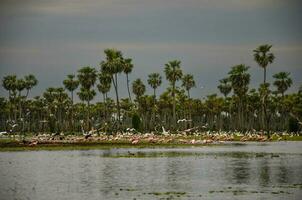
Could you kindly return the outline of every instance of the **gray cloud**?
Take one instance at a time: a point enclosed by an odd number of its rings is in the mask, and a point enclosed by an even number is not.
[[[194,73],[199,86],[203,85],[205,89],[194,89],[193,96],[198,97],[209,93],[218,92],[217,88],[218,80],[224,77],[232,65],[245,63],[251,66],[252,86],[257,87],[262,78],[262,72],[252,59],[252,50],[262,43],[270,43],[274,45],[273,50],[276,55],[276,61],[268,69],[270,82],[272,74],[282,70],[291,72],[295,85],[290,89],[294,92],[302,82],[302,62],[300,58],[302,46],[300,20],[302,16],[302,7],[300,1],[266,0],[243,1],[239,0],[123,0],[51,0],[25,0],[21,1],[9,0],[0,2],[0,20],[2,27],[0,31],[0,78],[7,74],[15,73],[21,76],[30,73],[36,74],[40,81],[38,87],[33,90],[33,95],[39,95],[46,87],[62,85],[62,81],[68,73],[75,73],[81,66],[90,65],[97,67],[100,60],[104,59],[103,50],[109,47],[114,47],[122,50],[126,56],[134,58],[135,70],[130,76],[132,80],[138,77],[143,77],[147,78],[147,74],[155,71],[162,72],[164,63],[172,59],[181,59],[185,73]],[[121,88],[122,95],[126,95],[125,88]],[[7,95],[1,87],[0,94]],[[124,82],[124,76],[119,80]]]

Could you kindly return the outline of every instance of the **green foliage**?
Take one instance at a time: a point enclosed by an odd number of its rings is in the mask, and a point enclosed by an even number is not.
[[[290,117],[288,123],[288,131],[291,132],[298,132],[299,130],[299,125],[298,120],[292,117]]]
[[[137,96],[137,100],[145,93],[146,89],[145,85],[144,84],[141,79],[137,79],[132,83],[132,87],[133,93]]]
[[[138,114],[136,112],[134,115],[133,113],[132,120],[132,128],[133,128],[138,131],[142,130],[141,129],[141,120]]]

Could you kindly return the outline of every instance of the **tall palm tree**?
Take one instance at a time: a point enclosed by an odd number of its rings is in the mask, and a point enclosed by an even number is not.
[[[191,105],[190,90],[194,87],[196,87],[196,85],[193,75],[189,74],[187,74],[182,77],[182,87],[184,87],[187,92],[188,98],[189,98],[187,102],[188,102],[188,106],[189,118],[191,121],[190,120],[189,126],[191,127],[192,125],[191,120],[192,121],[191,110]]]
[[[271,90],[269,88],[270,84],[268,83],[264,83],[266,84],[260,84],[260,85],[259,89],[258,89],[261,100],[262,110],[262,124],[263,130],[266,130],[268,135],[269,136],[270,136],[269,129],[269,114],[270,114],[268,110],[268,106],[267,105],[269,101],[269,96],[271,92]]]
[[[26,84],[25,80],[21,78],[22,79],[17,79],[16,85],[17,83],[16,87],[18,91],[18,96],[17,100],[18,98],[19,108],[19,119],[23,118],[22,117],[22,102],[23,98],[21,92],[22,94],[22,91],[26,88]]]
[[[74,90],[76,90],[77,89],[79,85],[79,81],[75,79],[75,75],[71,74],[67,75],[67,80],[66,78],[63,82],[63,84],[67,90],[71,93],[71,99],[73,105],[73,94]]]
[[[136,79],[132,84],[132,90],[133,92],[136,96],[137,101],[139,101],[139,98],[145,93],[146,89],[145,85],[144,84],[141,79]]]
[[[282,120],[284,120],[284,122],[289,120],[289,115],[286,114],[285,109],[286,111],[285,104],[285,98],[284,94],[292,84],[292,80],[290,77],[290,73],[288,72],[280,72],[274,75],[273,74],[273,78],[275,78],[274,85],[277,89],[277,93],[281,94],[280,104],[280,110],[282,114]],[[285,127],[285,123],[281,123],[283,124],[282,128],[284,129]]]
[[[5,76],[2,81],[2,85],[4,88],[5,89],[9,92],[9,98],[10,98],[16,93],[17,85],[17,76],[15,75],[7,75],[9,76]]]
[[[92,89],[91,89],[94,85],[96,81],[97,75],[97,73],[95,69],[91,67],[87,66],[88,67],[84,67],[79,70],[78,71],[78,78],[79,82],[81,85],[81,89],[79,93],[78,94],[81,100],[87,102],[88,110],[88,114],[87,118],[88,124],[88,129],[90,129],[90,102],[94,97],[96,94],[94,90]]]
[[[245,127],[243,127],[244,120],[243,111],[244,113],[243,106],[244,108],[243,101],[244,103],[244,98],[248,90],[248,86],[250,81],[250,74],[247,72],[249,68],[250,67],[243,64],[241,64],[232,67],[230,72],[228,73],[229,75],[229,79],[231,83],[234,93],[238,98],[239,100],[238,111],[238,115],[239,127],[241,130]]]
[[[271,50],[272,45],[264,44],[266,45],[261,45],[253,51],[254,53],[254,59],[258,64],[262,69],[263,67],[264,73],[264,80],[263,82],[265,85],[266,81],[266,69],[268,65],[269,64],[274,62],[275,57],[273,53],[270,53],[270,48]]]
[[[176,126],[176,107],[175,90],[175,85],[177,81],[181,79],[183,74],[182,75],[181,65],[180,67],[181,61],[175,60],[171,61],[170,61],[166,64],[165,65],[165,72],[166,78],[170,83],[172,87],[173,108],[173,121],[174,129]]]
[[[79,85],[79,81],[75,79],[75,75],[71,74],[67,75],[67,80],[66,78],[63,82],[63,84],[67,90],[71,93],[71,122],[72,132],[74,128],[74,115],[73,111],[74,103],[74,99],[73,95],[74,91],[75,90],[77,89]]]
[[[129,76],[128,78],[129,73],[131,73],[133,68],[132,59],[130,58],[126,58],[128,59],[124,59],[124,64],[123,71],[126,75],[127,88],[130,101],[132,101],[129,87]]]
[[[162,78],[159,73],[153,73],[148,75],[148,80],[147,80],[149,85],[152,87],[153,91],[153,123],[155,123],[155,119],[156,115],[155,116],[156,110],[156,89],[160,86],[162,82]]]
[[[188,98],[190,98],[190,90],[194,87],[196,87],[196,85],[193,75],[189,74],[187,74],[183,76],[182,81],[182,88],[183,86],[186,90],[188,95]]]
[[[156,99],[156,89],[160,86],[162,82],[162,78],[159,73],[153,73],[148,75],[148,80],[147,80],[149,85],[152,87],[153,91],[154,98]]]
[[[15,75],[7,75],[9,76],[5,76],[2,81],[2,85],[6,91],[7,90],[9,93],[9,102],[10,108],[9,120],[11,120],[14,112],[13,111],[13,103],[15,102],[17,86],[17,76]],[[16,114],[15,116],[15,121],[16,119]]]
[[[228,101],[227,97],[230,92],[231,92],[232,88],[232,86],[230,82],[229,78],[224,78],[218,81],[220,82],[220,83],[217,88],[218,88],[220,92],[224,95],[225,104],[226,104],[228,108],[227,110],[228,114],[227,116],[229,120],[229,124],[228,122],[229,127],[231,127],[231,121],[232,123],[231,116],[231,106],[230,101]]]
[[[103,98],[104,104],[107,98],[107,93],[110,91],[111,87],[111,75],[108,74],[104,72],[101,72],[99,75],[99,84],[97,86],[98,90],[103,94]]]
[[[110,91],[111,87],[111,75],[108,74],[104,72],[101,72],[99,75],[99,85],[98,83],[97,87],[100,93],[102,93],[103,97],[104,109],[104,115],[106,121],[107,119],[107,93]]]
[[[288,88],[292,85],[292,79],[288,76],[290,76],[290,73],[288,72],[280,72],[278,73],[274,75],[273,74],[273,78],[275,78],[275,80],[273,84],[277,87],[277,92],[281,94],[283,98],[284,96],[284,94]]]
[[[220,80],[219,79],[220,85],[218,85],[218,87],[219,91],[223,94],[226,99],[228,95],[231,92],[232,88],[232,86],[228,78],[224,78]]]
[[[116,96],[117,107],[118,115],[118,120],[120,123],[120,108],[118,90],[118,74],[122,73],[124,68],[123,58],[122,55],[121,51],[120,51],[113,49],[105,49],[104,52],[106,56],[106,61],[103,61],[100,63],[102,72],[104,72],[111,75],[111,79],[115,90]]]
[[[32,88],[38,84],[38,81],[34,75],[30,74],[24,77],[25,81],[25,87],[27,91],[26,94],[26,99],[28,96],[29,92]]]

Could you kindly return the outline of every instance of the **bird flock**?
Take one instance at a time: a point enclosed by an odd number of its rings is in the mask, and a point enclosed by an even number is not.
[[[292,137],[296,134],[283,132],[279,133],[275,133],[269,138],[265,135],[263,133],[251,132],[242,133],[237,131],[228,132],[224,131],[201,131],[193,128],[182,131],[171,132],[162,127],[162,132],[139,133],[139,132],[132,128],[128,128],[123,132],[118,132],[114,134],[110,134],[103,132],[99,132],[96,130],[91,130],[87,132],[83,131],[81,135],[72,135],[74,134],[65,135],[63,132],[59,133],[40,133],[30,137],[21,139],[4,131],[0,132],[0,137],[14,137],[14,139],[22,144],[30,146],[35,146],[39,144],[62,144],[69,143],[67,144],[94,143],[98,143],[102,144],[106,143],[125,144],[137,145],[138,144],[189,144],[193,145],[200,144],[206,144],[221,143],[231,141],[242,141],[240,142],[253,141],[264,142],[272,140],[274,138],[279,141],[285,136]]]

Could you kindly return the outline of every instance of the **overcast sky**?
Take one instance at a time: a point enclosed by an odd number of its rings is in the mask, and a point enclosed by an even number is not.
[[[184,72],[194,74],[198,87],[192,90],[192,97],[200,97],[219,92],[217,88],[218,80],[226,76],[231,66],[243,63],[250,66],[251,80],[251,87],[258,87],[263,78],[263,72],[253,60],[253,49],[262,44],[268,43],[273,45],[272,50],[276,57],[275,62],[268,67],[268,81],[273,82],[272,75],[280,71],[289,71],[294,83],[290,91],[295,91],[302,83],[302,28],[301,24],[302,14],[302,2],[297,0],[173,0],[26,0],[0,0],[0,78],[6,75],[15,74],[20,77],[32,73],[38,78],[39,82],[38,86],[34,88],[30,96],[40,95],[47,87],[60,87],[67,74],[76,73],[80,67],[90,65],[99,69],[98,63],[104,59],[103,49],[108,48],[115,48],[121,50],[125,56],[133,58],[134,69],[129,79],[142,78],[147,85],[147,74],[157,71],[163,75],[164,64],[171,60],[178,59],[182,61],[182,68]],[[122,75],[119,82],[121,96],[127,96],[124,76]],[[1,87],[0,96],[7,96],[7,92]],[[167,85],[165,81],[159,92],[163,91]],[[149,86],[146,92],[151,93]],[[99,95],[95,98],[101,99]]]

